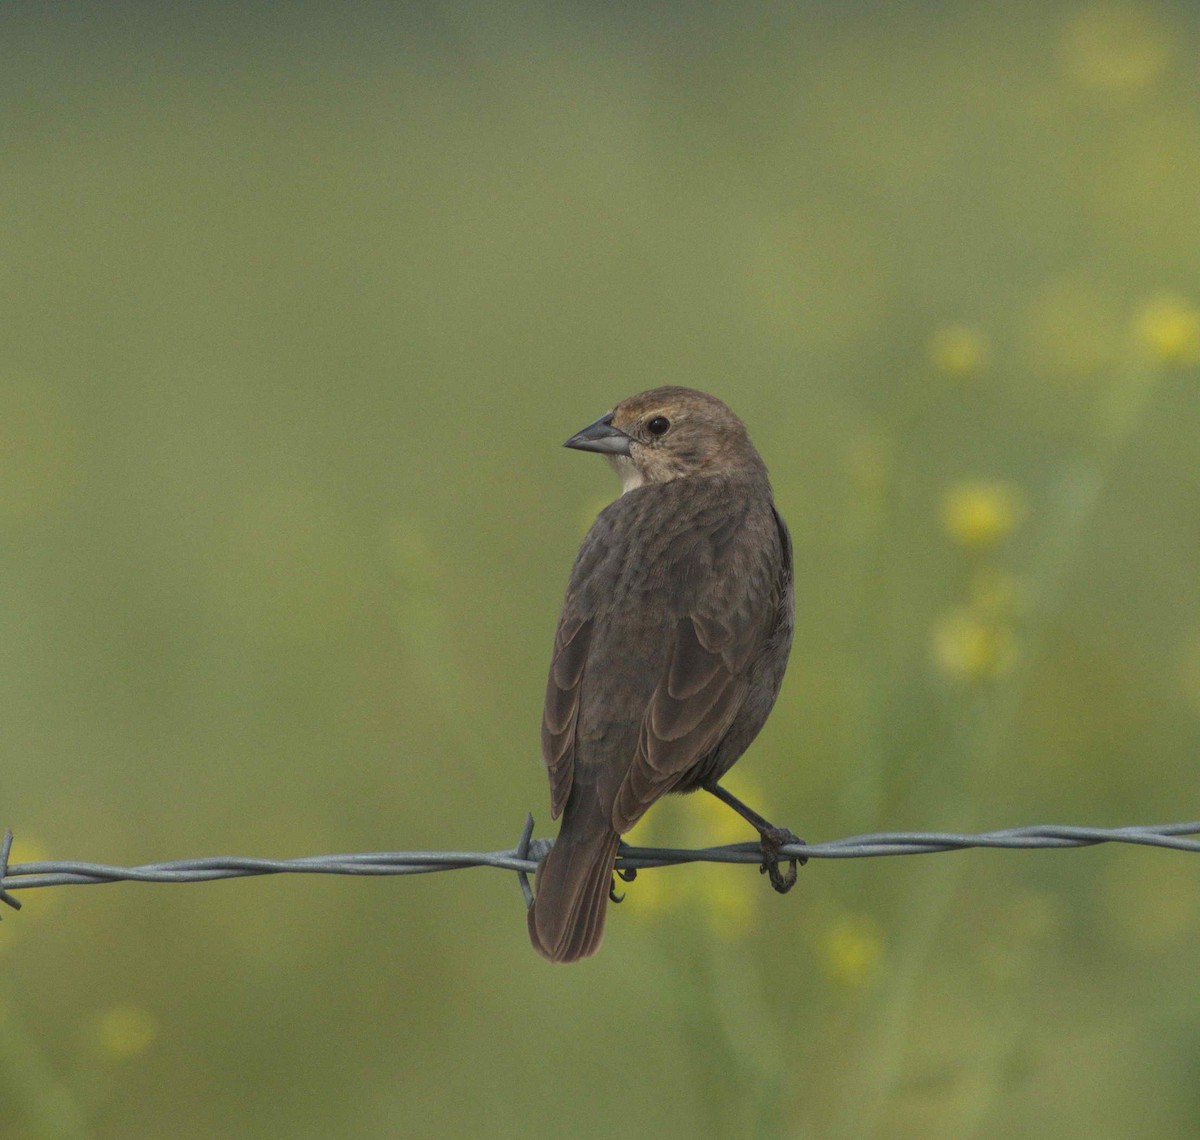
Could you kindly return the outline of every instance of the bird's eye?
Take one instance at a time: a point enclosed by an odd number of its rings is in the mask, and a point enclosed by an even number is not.
[[[664,416],[659,415],[651,419],[647,424],[647,429],[652,435],[661,437],[670,429],[670,421]]]

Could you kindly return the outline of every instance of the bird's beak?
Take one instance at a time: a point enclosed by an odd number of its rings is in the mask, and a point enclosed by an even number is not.
[[[613,413],[609,412],[565,441],[564,447],[613,455],[630,456],[631,437],[613,425]]]

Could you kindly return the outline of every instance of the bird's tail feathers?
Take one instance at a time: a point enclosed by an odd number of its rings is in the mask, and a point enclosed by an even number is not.
[[[559,836],[537,871],[535,902],[528,912],[528,928],[534,948],[551,962],[572,962],[595,953],[602,940],[615,856],[620,838],[610,822],[610,815],[599,802],[594,789],[576,788],[567,804]]]

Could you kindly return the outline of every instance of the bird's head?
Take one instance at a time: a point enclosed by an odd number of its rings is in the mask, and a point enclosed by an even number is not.
[[[568,439],[563,446],[607,455],[619,475],[625,493],[647,484],[665,483],[680,478],[714,475],[765,475],[765,468],[740,419],[726,404],[712,396],[691,388],[668,386],[653,389],[627,398],[610,411]]]

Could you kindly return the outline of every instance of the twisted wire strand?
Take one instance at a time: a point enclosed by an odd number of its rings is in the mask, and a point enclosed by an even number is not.
[[[492,852],[444,851],[369,852],[276,859],[245,857],[201,857],[127,867],[77,861],[43,861],[9,865],[13,831],[7,829],[0,847],[0,903],[20,909],[11,891],[65,885],[92,885],[115,882],[182,883],[276,874],[324,874],[369,876],[423,874],[475,867],[489,867],[517,873],[527,903],[533,898],[528,878],[552,844],[552,840],[532,838],[534,822],[530,814],[516,848]],[[1027,826],[972,834],[929,832],[880,832],[809,844],[791,844],[780,849],[781,858],[840,859],[940,853],[977,848],[1024,849],[1063,849],[1115,843],[1157,847],[1200,854],[1200,820],[1191,822],[1105,828],[1058,825]],[[615,869],[624,872],[692,863],[762,864],[760,844],[751,842],[699,849],[637,847],[621,844]]]

